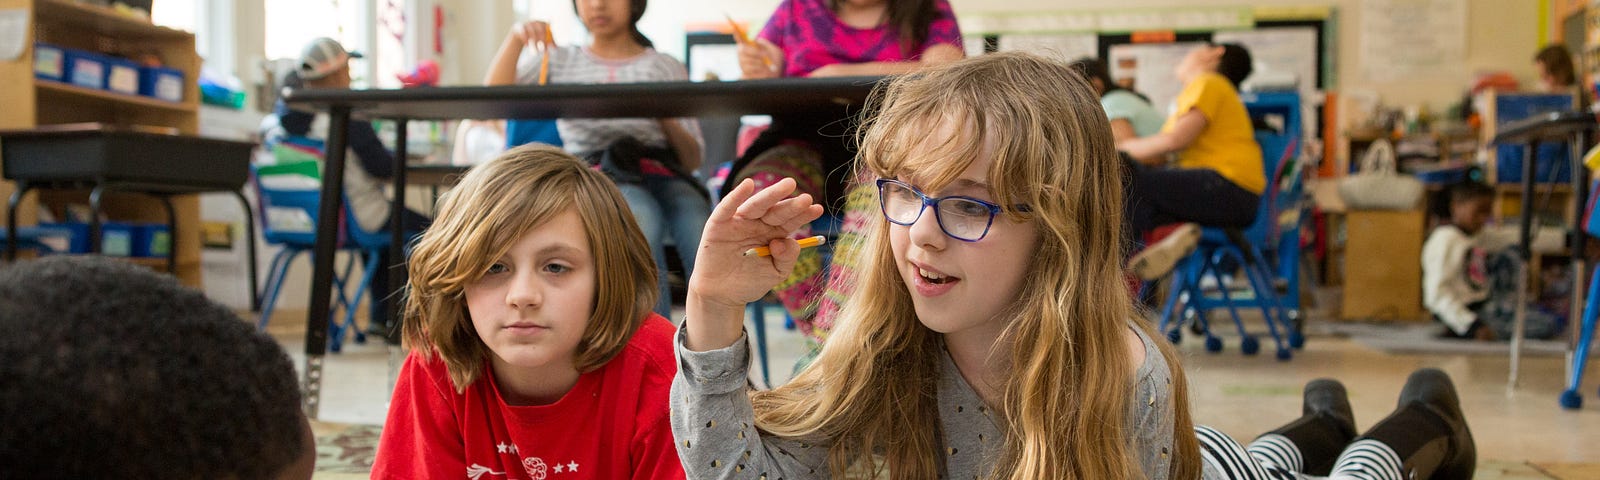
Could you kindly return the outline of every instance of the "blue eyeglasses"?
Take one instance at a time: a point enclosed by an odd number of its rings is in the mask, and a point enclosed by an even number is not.
[[[886,220],[897,225],[911,226],[918,220],[925,209],[932,207],[941,230],[950,237],[967,242],[976,242],[985,237],[995,216],[1003,209],[998,205],[971,197],[961,196],[929,197],[908,184],[893,179],[878,179],[876,183],[879,191],[880,205]],[[1014,209],[1024,212],[1031,211],[1027,205],[1012,205]]]

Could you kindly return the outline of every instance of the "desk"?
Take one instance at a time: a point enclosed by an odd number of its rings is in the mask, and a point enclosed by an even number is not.
[[[1537,158],[1535,154],[1540,143],[1553,142],[1566,142],[1569,146],[1573,172],[1571,180],[1576,207],[1572,209],[1574,217],[1570,226],[1568,249],[1572,252],[1571,267],[1575,279],[1569,318],[1578,318],[1583,310],[1584,296],[1585,262],[1581,254],[1585,240],[1583,229],[1583,206],[1587,205],[1587,183],[1582,158],[1588,145],[1588,134],[1597,127],[1594,115],[1587,112],[1555,112],[1536,116],[1509,124],[1492,140],[1496,144],[1521,144],[1523,148],[1522,183],[1521,202],[1524,206],[1519,227],[1518,255],[1523,260],[1518,275],[1518,293],[1511,346],[1508,391],[1515,389],[1518,380],[1521,346],[1523,342],[1527,303],[1528,262],[1532,261],[1532,221],[1535,214],[1532,209]],[[1583,362],[1584,358],[1576,358],[1573,362]],[[1569,328],[1573,328],[1576,322],[1569,322]],[[1568,357],[1573,358],[1569,345]]]
[[[160,199],[166,212],[168,229],[172,236],[167,261],[168,270],[176,275],[179,244],[176,215],[171,196],[208,192],[229,192],[239,200],[246,217],[252,310],[259,308],[255,255],[254,224],[250,205],[240,191],[248,176],[252,143],[157,133],[99,124],[67,124],[27,130],[0,131],[0,139],[5,145],[2,156],[4,176],[18,184],[7,205],[7,226],[9,232],[17,232],[17,207],[31,189],[90,188],[91,215],[88,232],[89,252],[99,252],[101,236],[100,216],[102,195],[107,191],[123,191],[151,195]],[[15,259],[17,236],[9,236],[5,246],[5,259]]]
[[[447,87],[395,90],[343,90],[315,89],[290,91],[284,99],[290,105],[328,111],[330,118],[321,199],[338,199],[342,194],[348,124],[353,113],[367,118],[396,120],[396,159],[406,159],[407,121],[457,119],[687,117],[759,114],[836,114],[845,119],[863,106],[871,91],[886,79],[882,77],[848,77],[821,79],[777,79],[731,82],[660,82],[656,83],[473,87]],[[308,417],[317,418],[323,362],[326,351],[338,202],[321,202],[306,333],[305,404]],[[408,175],[403,165],[395,165],[394,198],[403,201]],[[405,268],[391,269],[389,290],[396,291],[407,282]],[[402,231],[395,227],[391,248],[402,248],[405,244]],[[399,226],[400,208],[392,208],[392,226]],[[398,312],[391,310],[391,318],[399,318]]]

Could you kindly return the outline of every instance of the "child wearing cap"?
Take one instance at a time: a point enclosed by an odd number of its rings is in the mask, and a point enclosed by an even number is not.
[[[350,121],[347,133],[348,145],[344,182],[344,191],[356,224],[363,230],[371,232],[389,228],[391,199],[384,193],[384,185],[394,174],[394,158],[379,139],[372,125],[364,121]],[[359,52],[350,52],[332,38],[320,37],[307,44],[299,59],[300,63],[284,82],[285,87],[347,89],[351,86],[349,59],[363,57]],[[277,120],[263,135],[269,143],[288,137],[302,137],[320,139],[328,133],[328,115],[313,111],[291,108],[280,100],[276,105],[273,117]],[[388,320],[386,303],[388,278],[387,267],[373,272],[374,288],[370,288],[371,298],[369,333],[389,338],[393,327]],[[426,216],[408,209],[403,214],[402,224],[407,232],[421,231],[430,222]],[[379,262],[380,266],[399,263],[385,253]]]

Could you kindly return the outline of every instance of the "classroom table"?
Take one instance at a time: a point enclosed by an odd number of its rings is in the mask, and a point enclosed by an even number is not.
[[[1524,340],[1528,290],[1528,262],[1533,261],[1531,249],[1533,218],[1536,214],[1533,201],[1536,177],[1537,153],[1540,143],[1561,142],[1568,145],[1572,171],[1571,184],[1574,194],[1575,207],[1569,230],[1568,248],[1571,255],[1571,266],[1574,282],[1569,318],[1578,318],[1583,309],[1584,297],[1585,263],[1582,253],[1586,235],[1582,229],[1584,211],[1588,201],[1587,177],[1582,158],[1588,145],[1589,133],[1596,128],[1595,114],[1579,111],[1546,113],[1508,124],[1491,141],[1495,144],[1520,144],[1522,148],[1522,171],[1521,214],[1517,252],[1522,261],[1518,272],[1517,299],[1511,344],[1507,392],[1514,391],[1518,382],[1521,346]],[[1578,322],[1569,322],[1569,328],[1574,328]],[[1572,356],[1570,342],[1568,356]]]
[[[382,90],[305,89],[289,91],[284,98],[289,105],[328,112],[330,116],[321,199],[341,199],[344,172],[348,125],[353,114],[368,119],[396,120],[396,173],[393,183],[396,206],[402,206],[408,176],[401,159],[406,158],[407,122],[413,120],[539,118],[632,118],[697,117],[723,115],[836,115],[843,121],[864,108],[871,91],[887,77],[842,77],[821,79],[793,78],[726,82],[664,82],[621,84],[584,84],[447,87]],[[319,208],[306,336],[305,405],[308,417],[317,418],[329,312],[339,203],[323,201]],[[407,282],[405,268],[391,269],[390,292],[397,291]],[[402,248],[405,242],[400,228],[393,228],[391,248]],[[401,208],[392,208],[392,227],[400,225]],[[398,318],[398,312],[391,310],[391,318]]]

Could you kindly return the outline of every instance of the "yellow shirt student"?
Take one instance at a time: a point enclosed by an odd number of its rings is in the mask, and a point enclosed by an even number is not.
[[[1254,137],[1253,125],[1237,92],[1227,78],[1217,73],[1206,72],[1186,84],[1175,101],[1176,108],[1162,128],[1163,133],[1174,128],[1177,119],[1190,110],[1197,110],[1206,117],[1206,127],[1193,141],[1178,153],[1178,167],[1183,168],[1203,168],[1213,170],[1242,188],[1258,194],[1265,190],[1266,184],[1261,151]]]

